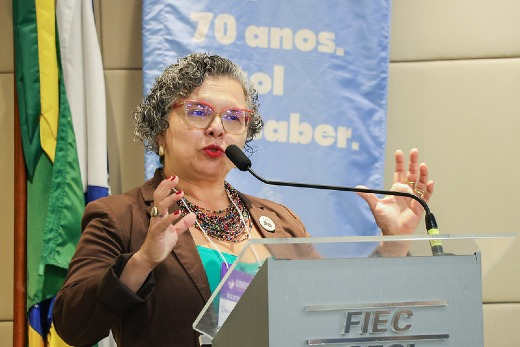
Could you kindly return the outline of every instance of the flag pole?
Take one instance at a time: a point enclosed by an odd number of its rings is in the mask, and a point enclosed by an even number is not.
[[[27,268],[26,251],[26,243],[27,213],[26,209],[27,195],[26,173],[22,145],[16,82],[14,82],[14,187],[14,211],[13,215],[14,221],[14,288],[13,292],[14,296],[13,301],[13,347],[25,347],[27,342],[26,287]]]

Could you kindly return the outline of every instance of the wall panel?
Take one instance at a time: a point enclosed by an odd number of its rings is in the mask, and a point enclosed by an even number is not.
[[[12,322],[0,322],[0,346],[7,347],[12,346],[13,344],[13,326]]]
[[[485,60],[407,63],[393,63],[390,68],[389,91],[386,187],[391,184],[393,150],[399,148],[407,150],[415,144],[421,151],[423,160],[429,164],[431,176],[436,183],[436,190],[431,203],[432,211],[436,216],[442,233],[457,234],[519,232],[516,218],[520,205],[513,182],[515,177],[520,177],[520,138],[517,134],[520,127],[520,104],[516,95],[520,87],[520,59]],[[486,301],[520,301],[520,273],[514,269],[520,261],[520,241],[491,271],[484,282],[484,296]]]
[[[107,95],[107,129],[108,135],[109,169],[110,174],[109,179],[112,194],[117,194],[128,190],[140,184],[144,181],[144,151],[142,143],[138,141],[134,141],[134,125],[132,116],[132,112],[138,104],[142,98],[142,76],[141,71],[127,70],[118,70],[114,71],[106,71],[105,76]]]
[[[520,337],[520,331],[517,326],[518,318],[520,314],[520,304],[516,303],[517,304],[490,304],[484,305],[484,343],[485,347],[511,347],[519,345]]]
[[[12,0],[0,0],[0,60],[0,73],[10,72],[14,72],[13,58],[14,60],[13,43],[13,27],[12,4]]]
[[[391,41],[390,57],[392,61],[403,61],[459,59],[474,59],[504,57],[520,57],[520,1],[513,0],[392,0]]]
[[[0,74],[0,112],[0,128],[2,132],[2,136],[0,136],[0,177],[2,177],[2,183],[0,186],[0,240],[0,253],[1,257],[0,266],[0,278],[2,278],[2,282],[0,286],[0,321],[8,321],[13,319],[13,260],[14,254],[13,250],[14,242],[13,227],[14,229],[14,212],[13,208],[14,192],[14,147],[13,96],[14,88],[13,73],[8,74]],[[0,346],[4,346],[1,342]]]
[[[108,1],[101,1],[101,23],[102,47],[104,67],[106,70],[117,69],[141,69],[142,65],[142,59],[141,12],[141,1],[112,0]]]

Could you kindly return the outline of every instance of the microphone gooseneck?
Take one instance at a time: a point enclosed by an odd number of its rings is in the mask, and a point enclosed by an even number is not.
[[[327,190],[344,191],[379,194],[399,196],[407,197],[415,200],[420,203],[425,211],[425,222],[428,235],[435,235],[439,234],[437,223],[433,214],[424,200],[413,194],[405,192],[392,191],[364,188],[335,186],[289,182],[274,181],[266,180],[254,172],[251,168],[251,161],[237,145],[229,145],[225,151],[226,155],[237,168],[242,171],[248,171],[258,180],[266,184],[278,186],[285,186],[316,189]],[[439,240],[431,240],[430,244],[434,255],[444,254],[442,244]]]

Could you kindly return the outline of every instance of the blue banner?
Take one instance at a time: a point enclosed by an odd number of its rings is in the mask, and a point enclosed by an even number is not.
[[[207,52],[222,55],[241,65],[257,86],[260,95],[261,111],[265,125],[261,137],[249,144],[257,150],[251,157],[253,170],[265,179],[342,186],[365,185],[372,188],[382,188],[385,148],[390,0],[307,0],[303,1],[253,0],[204,1],[190,2],[178,0],[143,0],[143,51],[144,94],[148,92],[157,76],[178,58],[193,52]],[[270,186],[260,183],[248,173],[234,170],[228,178],[229,182],[242,192],[270,199],[288,206],[300,216],[313,236],[351,235],[374,235],[380,233],[364,200],[353,193]],[[146,156],[146,174],[149,178],[158,164],[156,156]]]

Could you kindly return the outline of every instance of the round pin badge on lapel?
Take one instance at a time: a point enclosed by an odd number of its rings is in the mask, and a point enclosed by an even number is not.
[[[271,232],[273,233],[275,230],[275,224],[269,217],[265,216],[261,216],[259,219],[259,222],[260,224],[266,231]]]

